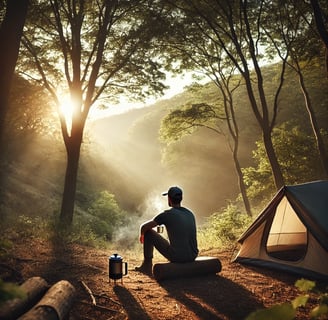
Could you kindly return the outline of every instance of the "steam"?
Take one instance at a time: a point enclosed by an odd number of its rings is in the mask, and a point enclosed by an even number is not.
[[[92,157],[98,162],[92,168],[92,176],[107,179],[103,183],[107,190],[114,194],[121,207],[131,212],[138,212],[143,205],[148,201],[154,191],[159,195],[169,187],[173,185],[179,185],[184,191],[184,198],[183,205],[191,209],[195,215],[202,218],[208,216],[226,205],[226,199],[233,199],[238,189],[237,181],[230,151],[223,137],[205,130],[184,139],[171,154],[175,158],[169,166],[162,163],[161,145],[158,140],[158,132],[161,120],[166,113],[161,109],[154,108],[150,110],[146,108],[132,111],[128,113],[98,120],[92,129],[92,147],[98,146]],[[98,164],[102,161],[102,165]]]
[[[151,220],[158,214],[163,211],[167,208],[167,198],[162,196],[156,192],[152,192],[148,194],[144,202],[138,207],[138,212],[130,216],[129,222],[125,225],[117,229],[115,233],[114,232],[113,242],[118,244],[122,247],[129,248],[133,247],[139,240],[139,235],[140,225],[147,221]]]
[[[156,192],[156,195],[153,191],[153,193],[149,195],[147,200],[146,201],[146,202],[148,205],[146,205],[145,213],[146,211],[147,215],[152,212],[162,212],[167,206],[167,198],[157,194]]]
[[[90,171],[90,182],[94,181],[97,188],[101,185],[103,189],[113,193],[121,208],[129,213],[129,220],[127,224],[116,230],[114,241],[123,243],[128,246],[138,242],[139,226],[146,221],[151,219],[168,206],[166,197],[161,196],[162,192],[175,185],[179,186],[184,190],[183,206],[191,209],[195,215],[198,225],[207,217],[225,206],[227,199],[234,199],[238,191],[238,186],[231,154],[224,137],[204,129],[191,136],[185,137],[170,154],[172,161],[169,165],[162,163],[161,146],[158,139],[158,132],[161,120],[171,106],[169,105],[163,108],[159,107],[134,110],[127,113],[98,120],[92,125],[90,139],[93,150],[90,154],[87,167]],[[91,158],[95,165],[90,165]]]

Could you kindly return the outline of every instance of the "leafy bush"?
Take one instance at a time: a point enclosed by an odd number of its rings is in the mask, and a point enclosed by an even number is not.
[[[18,216],[11,216],[1,226],[3,231],[9,234],[25,238],[32,237],[38,237],[51,240],[60,243],[70,243],[74,242],[86,245],[97,246],[101,246],[106,245],[107,240],[111,240],[116,230],[125,225],[129,218],[127,213],[120,208],[114,196],[107,191],[102,191],[94,196],[94,198],[88,203],[86,211],[77,206],[73,222],[71,226],[67,226],[60,223],[59,218],[59,213],[55,212],[51,215],[41,217],[39,216],[30,216],[22,214]]]
[[[96,198],[93,202],[88,210],[88,212],[91,216],[90,226],[92,230],[96,235],[104,238],[108,240],[112,239],[115,229],[121,226],[123,226],[127,219],[128,214],[123,210],[119,207],[114,195],[109,193],[108,191],[103,191],[98,194]]]
[[[303,279],[299,279],[301,280],[296,281],[295,285],[303,294],[295,298],[292,302],[288,302],[281,304],[265,309],[258,310],[250,314],[245,320],[258,320],[267,319],[278,320],[282,319],[287,320],[291,320],[295,318],[296,314],[297,308],[306,306],[309,299],[309,292],[315,289],[315,282]],[[323,319],[322,317],[326,318],[328,314],[328,293],[322,293],[318,305],[310,311],[309,318],[312,319]]]
[[[0,306],[6,301],[15,298],[23,298],[27,295],[26,294],[19,286],[13,283],[8,282],[4,282],[0,277]],[[7,253],[7,249],[11,248],[11,244],[8,240],[4,239],[0,239],[0,258],[6,255]]]
[[[247,214],[243,213],[238,209],[236,205],[230,204],[221,212],[213,213],[208,219],[204,227],[200,229],[198,237],[201,247],[205,246],[218,247],[230,248],[235,246],[236,241],[245,229],[251,222],[251,218]]]
[[[0,239],[0,258],[5,257],[7,255],[8,249],[11,249],[12,247],[12,242],[7,239]]]
[[[62,244],[63,243],[77,243],[85,245],[93,246],[97,246],[99,242],[96,234],[93,232],[88,220],[84,219],[77,215],[76,214],[74,221],[72,225],[65,228],[57,219],[53,221],[53,225],[50,231],[51,236],[54,243]]]
[[[124,225],[128,218],[128,214],[120,208],[113,194],[111,194],[105,190],[95,195],[87,207],[86,211],[81,210],[75,214],[72,226],[66,227],[62,225],[57,218],[54,221],[53,229],[54,231],[54,240],[60,242],[71,243],[71,242],[98,247],[99,246],[106,246],[108,240],[112,239],[116,229]]]
[[[312,134],[307,133],[299,126],[294,126],[289,123],[286,123],[273,130],[272,139],[279,162],[286,184],[296,184],[309,181],[322,179],[322,171],[315,140]],[[273,183],[271,167],[267,157],[263,141],[256,141],[257,149],[253,151],[253,156],[256,166],[243,169],[244,182],[247,186],[247,191],[249,198],[253,200],[257,205],[271,197],[276,191],[275,187]],[[327,132],[321,132],[326,144],[328,141],[328,137]]]
[[[7,218],[5,222],[0,226],[3,232],[3,236],[6,234],[11,236],[15,235],[21,238],[35,237],[48,238],[51,225],[51,220],[47,217],[33,216],[33,217],[26,215],[22,214],[18,216],[11,216]]]
[[[0,306],[6,301],[15,298],[24,298],[26,297],[26,293],[17,285],[13,283],[8,282],[4,282],[1,278],[0,280]]]

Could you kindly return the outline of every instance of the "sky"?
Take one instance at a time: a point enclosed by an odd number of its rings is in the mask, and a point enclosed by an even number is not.
[[[130,110],[138,108],[142,108],[150,105],[154,103],[159,100],[168,99],[184,91],[185,86],[190,85],[193,81],[191,73],[186,73],[178,76],[172,76],[168,75],[165,84],[169,86],[169,89],[165,90],[164,94],[161,98],[150,97],[144,102],[137,103],[137,102],[133,103],[129,102],[123,98],[122,98],[120,103],[116,105],[109,105],[107,109],[100,110],[94,107],[90,112],[90,119],[97,119],[119,114],[121,114]]]

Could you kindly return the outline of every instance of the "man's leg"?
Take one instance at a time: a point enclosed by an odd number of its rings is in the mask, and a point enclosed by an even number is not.
[[[144,256],[144,260],[141,266],[134,268],[138,271],[145,272],[143,273],[151,274],[152,272],[152,265],[153,253],[154,247],[165,257],[170,260],[170,256],[169,251],[170,246],[169,242],[160,235],[155,231],[154,230],[150,230],[145,233],[144,238],[143,250]]]
[[[144,248],[144,258],[148,260],[152,260],[153,256],[153,251],[154,247],[166,258],[171,261],[170,252],[170,243],[164,238],[154,230],[150,230],[145,233]]]

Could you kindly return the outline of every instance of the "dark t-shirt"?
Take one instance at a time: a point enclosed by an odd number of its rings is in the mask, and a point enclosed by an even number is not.
[[[186,208],[182,207],[172,208],[161,213],[154,218],[154,219],[159,225],[163,224],[166,228],[169,239],[170,245],[170,254],[172,257],[171,262],[184,262],[193,261],[197,257],[198,253],[197,241],[196,232],[196,224],[194,215],[191,211]]]

